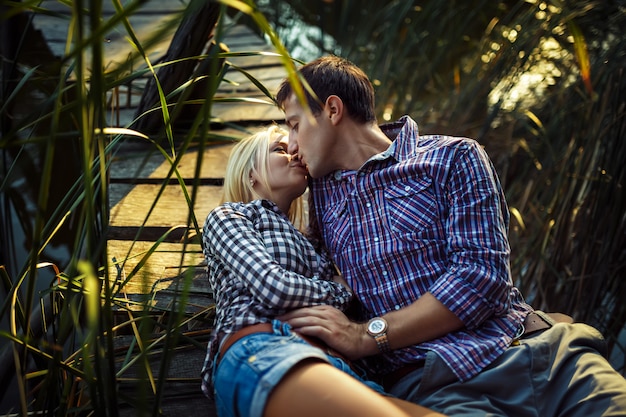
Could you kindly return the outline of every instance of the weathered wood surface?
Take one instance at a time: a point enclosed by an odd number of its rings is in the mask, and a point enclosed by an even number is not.
[[[221,201],[221,180],[224,175],[225,164],[234,143],[224,143],[210,146],[202,152],[199,184],[194,195],[193,184],[198,158],[198,150],[192,150],[183,155],[177,167],[189,196],[195,195],[192,208],[188,205],[181,185],[173,174],[167,178],[172,164],[161,155],[155,154],[147,158],[141,148],[115,158],[110,169],[111,181],[110,187],[111,201],[109,256],[121,260],[128,258],[122,268],[122,272],[132,271],[146,249],[143,244],[131,243],[137,236],[141,242],[153,242],[168,231],[169,235],[165,240],[169,243],[180,241],[181,248],[188,229],[197,235],[196,224],[200,229],[208,212]],[[251,56],[238,56],[227,59],[231,68],[226,74],[226,81],[220,85],[212,107],[212,115],[224,122],[240,123],[251,131],[258,126],[282,120],[283,114],[262,92],[234,67],[242,68],[263,83],[269,91],[275,91],[285,76],[279,57],[271,55]],[[225,43],[230,51],[259,51],[272,52],[272,48],[249,29],[239,25],[232,25],[226,29]],[[143,269],[149,269],[154,280],[170,277],[176,272],[171,269],[156,270],[164,265],[179,265],[181,256],[171,249],[162,252],[157,249]],[[221,98],[252,97],[266,100],[267,104],[220,102]],[[201,261],[202,257],[198,236],[185,246],[186,253],[196,253],[196,260]],[[232,130],[220,130],[221,135],[241,138],[245,133]],[[134,95],[129,108],[124,110],[128,121],[128,116],[139,102],[139,98]],[[133,171],[138,165],[146,163],[144,170],[139,176]],[[140,287],[130,283],[126,286],[128,291],[135,291]],[[117,274],[118,266],[110,271]]]
[[[211,145],[202,152],[199,184],[192,207],[187,204],[182,187],[174,176],[167,178],[172,164],[152,148],[129,140],[111,160],[109,193],[110,199],[110,232],[107,244],[107,256],[111,262],[109,273],[117,292],[120,320],[147,308],[156,319],[166,322],[169,312],[177,310],[181,299],[182,289],[186,285],[185,326],[183,331],[192,333],[200,345],[180,344],[167,371],[164,395],[160,397],[160,415],[186,415],[200,411],[204,415],[215,415],[214,407],[200,392],[199,372],[204,359],[206,342],[211,329],[212,294],[207,281],[199,237],[190,216],[194,217],[200,230],[207,215],[219,202],[226,161],[233,146],[232,142]],[[251,131],[260,126],[283,119],[283,113],[233,66],[243,68],[264,84],[270,92],[275,92],[285,73],[277,56],[258,55],[227,58],[231,67],[219,89],[212,106],[212,115],[222,122],[237,123]],[[57,14],[38,15],[35,24],[45,35],[53,52],[63,56],[68,33],[69,11],[64,3],[44,0],[41,6],[52,10]],[[185,4],[163,0],[148,0],[130,20],[140,40],[169,19],[172,12]],[[116,107],[109,118],[113,126],[129,126],[141,97],[141,92],[146,82],[146,77],[109,93]],[[227,24],[223,41],[231,51],[272,51],[271,47],[249,29],[239,25]],[[127,59],[132,47],[124,38],[123,31],[112,31],[107,37],[105,47],[105,65],[114,65]],[[177,167],[189,194],[192,195],[196,167],[199,159],[198,150],[191,149],[182,157]],[[137,370],[132,367],[120,375],[120,390],[130,399],[139,394]],[[132,336],[124,333],[127,329],[120,331],[116,344],[120,361],[133,345]],[[169,45],[169,41],[152,46],[149,52],[150,59],[154,62],[164,55]],[[220,98],[253,97],[264,100],[267,104],[221,102]],[[153,374],[159,378],[160,351],[156,349],[149,355]],[[121,415],[136,415],[135,404],[121,404]],[[243,137],[242,131],[225,130],[218,132],[224,136]],[[112,13],[111,5],[105,2],[104,19]],[[164,337],[155,327],[155,338]],[[169,237],[156,243],[170,229]]]
[[[212,116],[225,122],[238,122],[244,124],[263,124],[268,121],[279,121],[283,119],[283,114],[257,88],[238,72],[230,70],[225,77],[236,84],[222,83],[215,98],[230,97],[235,94],[267,100],[267,104],[237,103],[225,103],[218,100],[213,103]],[[71,12],[69,5],[53,0],[42,0],[41,8],[51,11],[47,14],[41,13],[35,15],[33,22],[35,28],[42,31],[53,54],[59,57],[65,56]],[[174,13],[185,7],[185,2],[175,2],[168,0],[148,0],[128,18],[139,41],[143,42],[149,39],[154,30],[163,27],[171,20]],[[273,92],[286,74],[277,56],[245,56],[228,58],[229,62],[248,71]],[[110,93],[113,103],[117,108],[112,114],[113,125],[127,127],[133,119],[149,74],[145,77],[134,81],[132,85],[121,86]],[[228,21],[224,24],[223,39],[219,40],[224,43],[231,52],[264,52],[273,53],[274,49],[247,27]],[[106,34],[103,47],[105,56],[105,67],[110,68],[125,62],[134,49],[127,39],[123,29],[115,29]],[[148,58],[154,63],[163,58],[169,47],[171,38],[166,38],[150,47],[147,51]],[[102,14],[105,19],[115,12],[113,3],[104,1]],[[173,37],[176,27],[172,27],[170,35]],[[88,49],[86,62],[90,62]]]
[[[108,241],[109,257],[126,263],[120,266],[125,275],[131,272],[155,243],[167,231],[176,227],[171,233],[172,239],[167,239],[167,243],[161,243],[143,267],[141,273],[148,284],[131,281],[125,286],[128,293],[143,293],[154,281],[178,275],[182,272],[174,267],[181,265],[188,267],[192,265],[200,265],[202,261],[201,249],[198,235],[190,216],[194,216],[196,225],[201,228],[207,213],[221,201],[221,185],[201,185],[197,187],[193,207],[189,207],[183,192],[183,185],[191,198],[194,186],[179,184],[166,178],[171,167],[170,163],[161,156],[154,155],[152,159],[163,162],[144,178],[158,182],[154,184],[135,184],[116,204],[112,205],[110,217],[111,237],[116,237]],[[203,152],[200,178],[222,179],[224,175],[225,164],[233,144],[212,145]],[[141,153],[126,159],[122,157],[112,164],[110,189],[123,188],[116,193],[124,192],[128,185],[115,183],[115,177],[126,177],[129,170],[133,170],[133,164],[141,161]],[[193,179],[198,159],[198,150],[188,152],[182,157],[177,168],[182,178]],[[116,264],[110,272],[117,274],[118,268]],[[186,244],[182,241],[186,237],[192,241]],[[140,233],[141,226],[147,228],[144,232]],[[134,243],[138,232],[140,240]],[[178,240],[178,244],[171,241]]]
[[[179,86],[196,76],[211,76],[204,68],[208,68],[210,64],[209,60],[180,60],[180,58],[201,56],[207,48],[207,44],[213,37],[213,32],[219,18],[221,6],[218,2],[199,1],[189,3],[189,10],[184,14],[167,51],[161,60],[163,62],[175,62],[175,64],[163,66],[156,69],[156,78],[148,78],[146,85],[135,113],[136,117],[131,128],[147,133],[162,131],[165,125],[163,117],[157,112],[148,112],[160,104],[160,95],[170,96]],[[187,112],[183,111],[172,114],[171,122],[173,126],[177,126],[177,119],[185,116]],[[215,49],[220,49],[218,44],[211,42],[209,51]],[[154,82],[158,79],[159,83]]]
[[[182,188],[174,176],[167,178],[172,165],[161,155],[151,155],[141,175],[133,175],[133,170],[147,158],[140,148],[117,157],[111,168],[111,237],[120,232],[117,238],[108,240],[108,255],[125,264],[112,267],[111,276],[119,273],[121,280],[134,270],[166,230],[178,226],[147,260],[136,275],[125,286],[124,294],[128,300],[150,305],[154,312],[175,310],[183,285],[189,285],[185,310],[187,317],[199,316],[197,320],[189,320],[188,331],[201,333],[194,338],[204,342],[201,348],[188,347],[177,353],[167,375],[167,390],[161,403],[164,415],[185,415],[200,409],[204,415],[214,415],[213,404],[209,403],[199,390],[199,374],[205,355],[205,346],[210,330],[210,308],[213,300],[204,269],[200,241],[190,215],[194,216],[200,230],[207,215],[221,200],[221,181],[233,143],[209,145],[201,154],[200,184],[196,191],[193,206],[187,205]],[[253,130],[258,126],[282,120],[283,113],[272,104],[224,103],[218,99],[236,96],[253,97],[270,101],[244,76],[232,68],[226,75],[227,82],[221,84],[212,107],[212,115],[225,122],[234,122]],[[276,56],[248,56],[229,59],[231,64],[243,68],[257,78],[271,91],[275,91],[286,74]],[[240,26],[234,26],[228,31],[225,43],[231,51],[272,51],[262,40],[248,29]],[[198,150],[189,150],[181,159],[177,167],[191,197],[193,190],[192,184],[199,159]],[[127,123],[139,96],[133,94],[130,106],[120,112],[120,123]],[[219,132],[225,136],[243,137],[244,132],[224,130]],[[134,389],[133,374],[126,374],[128,390]],[[143,226],[140,240],[133,242],[129,235],[135,236]],[[154,356],[153,372],[158,373],[158,355]],[[139,183],[130,185],[125,179],[136,177]],[[134,411],[130,407],[127,414],[132,415]]]

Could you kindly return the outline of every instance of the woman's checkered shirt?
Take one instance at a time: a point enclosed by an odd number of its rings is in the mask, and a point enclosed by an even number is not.
[[[265,322],[292,309],[313,305],[326,304],[342,309],[347,308],[352,294],[341,285],[331,281],[335,269],[326,252],[318,253],[305,236],[300,233],[274,203],[266,200],[256,200],[249,203],[227,203],[214,209],[207,218],[203,232],[203,249],[207,263],[208,277],[216,297],[216,322],[209,345],[203,376],[203,385],[211,384],[208,380],[214,357],[225,334],[234,332],[245,326]]]

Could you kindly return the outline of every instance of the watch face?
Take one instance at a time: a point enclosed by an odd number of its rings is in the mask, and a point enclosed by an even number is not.
[[[386,327],[386,323],[382,320],[378,319],[376,320],[372,320],[369,324],[368,328],[369,332],[373,334],[377,334],[383,332]]]

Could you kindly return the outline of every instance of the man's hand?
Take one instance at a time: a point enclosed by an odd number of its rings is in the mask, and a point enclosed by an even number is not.
[[[289,322],[295,331],[306,336],[313,336],[322,340],[329,346],[350,359],[357,359],[379,353],[377,345],[373,337],[367,334],[365,323],[353,323],[340,310],[324,305],[296,309],[277,318],[281,320]],[[464,323],[430,293],[426,293],[412,304],[399,310],[386,313],[383,317],[387,320],[389,326],[387,332],[388,339],[392,350],[421,343],[428,340],[432,340],[464,327]]]
[[[291,311],[279,317],[279,320],[288,322],[296,332],[305,335],[319,338],[329,346],[348,358],[353,360],[378,353],[377,347],[373,338],[366,333],[366,323],[352,323],[344,313],[333,307],[325,305],[320,305]]]

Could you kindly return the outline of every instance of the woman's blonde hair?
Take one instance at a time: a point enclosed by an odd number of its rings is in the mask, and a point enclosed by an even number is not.
[[[241,140],[233,147],[227,163],[223,189],[223,202],[242,202],[246,203],[261,198],[254,189],[251,180],[251,176],[254,172],[264,187],[263,188],[271,191],[268,181],[269,171],[269,143],[278,141],[280,137],[289,135],[286,131],[275,124],[266,129]],[[301,195],[293,201],[289,210],[286,214],[292,223],[301,229],[304,220],[303,199]]]

